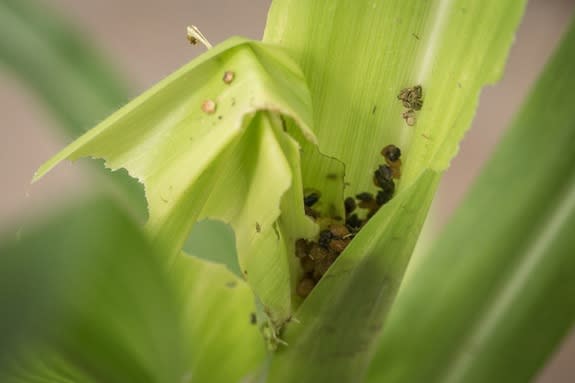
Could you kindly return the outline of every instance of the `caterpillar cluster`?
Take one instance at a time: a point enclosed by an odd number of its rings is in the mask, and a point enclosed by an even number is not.
[[[337,220],[329,221],[319,233],[317,240],[313,241],[302,239],[298,239],[295,244],[295,252],[304,273],[296,288],[296,293],[303,298],[307,296],[337,258],[345,249],[357,233],[378,210],[393,197],[395,190],[395,184],[394,179],[398,179],[401,174],[401,151],[396,145],[388,145],[382,149],[381,153],[385,159],[385,164],[379,165],[373,174],[373,183],[378,189],[377,193],[362,192],[353,197],[346,198],[344,202],[346,215],[345,224],[340,224]],[[312,208],[319,200],[321,195],[317,192],[312,192],[304,197],[305,214],[315,219],[320,217],[319,213]],[[362,219],[356,212],[357,208],[367,210]]]

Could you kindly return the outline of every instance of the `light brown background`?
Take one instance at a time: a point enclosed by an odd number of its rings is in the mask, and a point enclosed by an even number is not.
[[[185,0],[162,1],[140,0],[44,0],[49,5],[55,7],[75,20],[105,52],[133,85],[133,94],[139,93],[199,53],[202,49],[189,46],[185,39],[185,26],[194,22],[214,44],[234,34],[257,38],[261,37],[270,0]],[[575,10],[575,0],[532,0],[529,4],[501,83],[483,90],[479,109],[471,130],[466,136],[458,156],[444,178],[434,210],[436,220],[441,224],[448,218],[498,140],[549,56]],[[38,185],[30,186],[29,181],[34,171],[40,163],[61,148],[65,141],[55,128],[56,123],[35,96],[0,68],[0,113],[0,178],[2,182],[0,205],[0,228],[6,227],[25,216],[44,210],[71,193],[88,189],[90,182],[77,166],[63,165]],[[575,332],[538,378],[539,383],[560,383],[575,382]]]

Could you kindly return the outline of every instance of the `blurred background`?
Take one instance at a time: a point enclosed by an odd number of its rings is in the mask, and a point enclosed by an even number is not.
[[[127,86],[127,94],[137,95],[203,51],[202,47],[194,47],[188,44],[185,37],[185,27],[193,23],[215,44],[232,35],[240,35],[256,38],[261,38],[270,0],[174,0],[167,2],[144,0],[43,0],[43,4],[71,21],[101,52]],[[0,62],[0,128],[0,174],[2,181],[0,204],[0,230],[4,231],[22,221],[24,217],[44,211],[74,194],[89,190],[94,179],[85,175],[85,167],[62,164],[38,184],[30,185],[31,176],[40,164],[64,146],[69,140],[60,126],[60,122],[44,104],[37,94],[11,72]],[[435,228],[440,227],[448,219],[493,149],[559,40],[573,14],[575,0],[530,0],[502,79],[497,85],[484,89],[472,128],[461,145],[460,153],[443,179],[433,210]],[[575,333],[573,333],[536,380],[540,383],[565,383],[575,381]],[[98,121],[85,122],[87,130]],[[17,40],[6,44],[19,44]],[[39,60],[35,65],[43,66]]]

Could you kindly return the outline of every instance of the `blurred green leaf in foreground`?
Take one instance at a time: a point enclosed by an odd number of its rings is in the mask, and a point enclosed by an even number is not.
[[[44,104],[58,122],[58,126],[67,137],[76,138],[109,114],[127,102],[130,97],[126,79],[118,75],[98,51],[90,40],[70,21],[60,16],[40,1],[30,0],[1,0],[0,5],[0,66],[12,74],[25,86],[32,90]],[[141,217],[145,217],[146,211],[145,202],[141,186],[123,171],[111,173],[100,165],[91,167],[104,175],[92,187],[111,186],[124,196],[124,203],[129,206]]]
[[[180,306],[176,300],[176,287],[163,268],[160,258],[138,226],[116,204],[104,199],[97,199],[84,203],[76,203],[47,220],[23,229],[19,237],[2,241],[0,245],[0,282],[1,300],[0,331],[2,335],[0,363],[5,369],[1,382],[29,382],[48,378],[53,381],[96,382],[142,382],[179,381],[184,369],[180,325]]]
[[[531,92],[512,125],[455,215],[429,253],[410,270],[383,333],[372,369],[372,381],[399,382],[425,381],[430,382],[523,382],[531,380],[575,323],[575,199],[575,120],[574,97],[571,91],[575,85],[575,23],[572,22],[560,45]]]

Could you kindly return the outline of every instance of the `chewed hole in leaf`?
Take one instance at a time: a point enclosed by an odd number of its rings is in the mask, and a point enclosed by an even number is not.
[[[189,236],[183,246],[183,250],[191,255],[211,262],[223,264],[233,273],[241,278],[243,277],[241,271],[238,261],[235,240],[235,235],[233,229],[227,224],[221,221],[213,220],[204,220],[194,225]]]
[[[106,161],[100,158],[92,158],[90,162],[88,159],[79,160],[83,163],[93,165],[96,163],[95,167],[100,167],[104,169],[106,173],[106,177],[110,182],[104,183],[103,186],[112,188],[112,191],[121,202],[125,202],[124,206],[130,209],[130,211],[138,221],[145,222],[148,217],[148,211],[147,202],[145,197],[144,186],[138,179],[134,177],[124,168],[112,169],[106,165]],[[118,185],[121,190],[115,190]],[[130,201],[125,201],[128,197]]]

